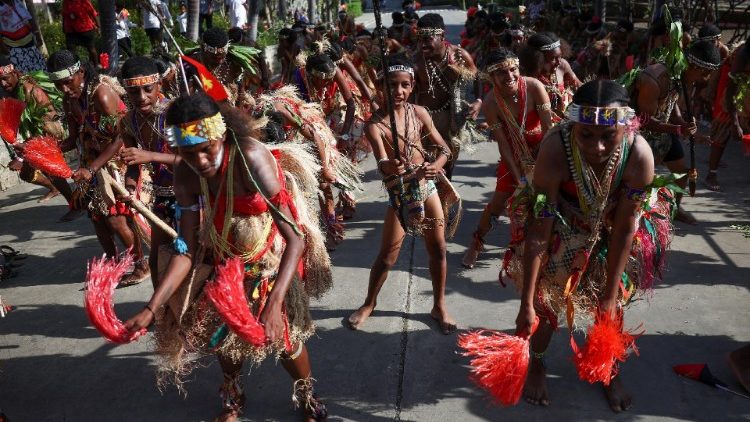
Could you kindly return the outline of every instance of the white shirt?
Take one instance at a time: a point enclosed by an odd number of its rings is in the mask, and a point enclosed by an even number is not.
[[[31,16],[23,1],[19,0],[14,0],[14,7],[7,6],[5,3],[0,3],[0,31],[12,33],[18,30],[27,24],[27,22],[31,21]]]
[[[150,0],[149,2],[156,11],[160,14],[162,18],[167,24],[171,26],[172,18],[169,12],[168,8],[164,2],[160,0]],[[158,29],[162,27],[159,21],[158,17],[153,14],[142,8],[143,25],[144,29]]]
[[[118,40],[121,39],[130,37],[130,28],[137,27],[137,25],[129,21],[129,19],[125,17],[121,14],[118,14],[117,17],[116,34]]]
[[[177,17],[177,21],[178,27],[180,33],[186,33],[187,31],[187,21],[188,19],[187,12],[181,14]]]
[[[245,6],[245,0],[226,0],[229,7],[229,18],[230,28],[238,27],[242,28],[248,23],[247,10]]]

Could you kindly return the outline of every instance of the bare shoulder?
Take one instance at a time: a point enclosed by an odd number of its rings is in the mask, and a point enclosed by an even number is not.
[[[537,162],[537,168],[548,168],[548,166],[555,166],[552,168],[558,168],[566,166],[565,152],[562,140],[563,135],[561,126],[559,125],[550,129],[546,134],[540,145]]]
[[[650,183],[654,173],[654,159],[652,151],[645,139],[641,135],[637,134],[634,139],[630,150],[627,165],[625,169],[624,179],[629,184],[635,186],[645,186]]]
[[[544,92],[546,92],[546,88],[545,87],[540,81],[535,78],[526,76],[524,76],[525,82],[526,80],[527,89],[531,92],[537,94]]]
[[[200,194],[200,184],[199,177],[191,167],[183,160],[174,168],[175,181],[174,188],[176,199],[186,205],[191,201],[191,199]]]

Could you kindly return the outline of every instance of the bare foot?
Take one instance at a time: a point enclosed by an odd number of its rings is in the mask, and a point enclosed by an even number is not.
[[[466,268],[470,269],[474,268],[476,262],[480,253],[484,250],[484,243],[482,239],[478,234],[478,228],[472,236],[471,242],[462,260],[462,265]]]
[[[40,203],[46,202],[55,197],[59,195],[60,193],[58,190],[54,189],[49,191],[37,201]]]
[[[356,311],[350,315],[348,319],[349,327],[353,330],[358,330],[363,323],[364,323],[374,310],[375,306],[363,305]]]
[[[704,181],[704,184],[707,189],[713,191],[721,191],[721,187],[718,181],[718,177],[716,173],[711,173],[709,172]]]
[[[430,313],[431,318],[437,321],[441,331],[444,335],[448,335],[456,331],[457,327],[455,320],[448,314],[448,312],[439,308],[433,308]]]
[[[697,224],[697,221],[695,217],[690,213],[686,211],[680,206],[675,214],[675,220],[678,221],[688,224],[693,225]]]
[[[750,391],[750,344],[749,344],[730,353],[728,358],[730,366],[738,380],[747,391]]]
[[[608,386],[604,387],[606,397],[611,409],[616,413],[627,410],[632,406],[632,398],[628,392],[625,389],[618,374],[613,378]]]
[[[528,376],[524,387],[523,396],[527,402],[534,405],[547,406],[549,405],[548,393],[546,383],[546,369],[541,359],[531,358],[530,360]]]

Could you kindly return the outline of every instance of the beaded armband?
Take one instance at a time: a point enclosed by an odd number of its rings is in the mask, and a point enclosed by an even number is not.
[[[633,201],[638,202],[642,202],[647,199],[648,195],[645,189],[634,188],[628,187],[630,186],[625,185],[626,191],[626,198]]]
[[[556,217],[559,213],[557,209],[556,204],[549,203],[545,194],[540,194],[536,195],[534,202],[533,210],[533,214],[536,219],[541,219],[552,218]]]
[[[551,103],[547,102],[545,103],[536,105],[536,110],[539,111],[547,111],[551,110]]]

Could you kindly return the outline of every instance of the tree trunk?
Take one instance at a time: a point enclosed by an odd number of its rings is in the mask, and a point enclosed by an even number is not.
[[[249,32],[248,37],[250,43],[255,43],[257,39],[260,8],[259,0],[249,0],[249,9],[248,20]]]
[[[316,9],[316,5],[314,0],[308,0],[307,3],[307,12],[309,23],[314,23],[315,21]]]
[[[199,36],[199,20],[200,4],[200,0],[188,0],[187,3],[188,12],[187,33],[187,37],[194,42],[198,42]]]
[[[33,22],[32,24],[35,29],[38,30],[38,34],[35,34],[35,37],[38,37],[38,47],[40,51],[45,57],[49,54],[39,25],[36,12],[35,5],[32,0],[25,0],[25,4],[32,18]]]
[[[109,74],[113,74],[118,70],[119,52],[116,31],[116,21],[115,0],[99,0],[99,7],[101,28],[102,52],[109,54],[109,68],[104,70]]]
[[[287,9],[287,7],[286,0],[279,0],[278,5],[278,16],[282,21],[286,21]]]
[[[269,27],[273,27],[273,22],[274,22],[272,13],[271,12],[270,0],[264,0],[264,11],[268,24]]]

